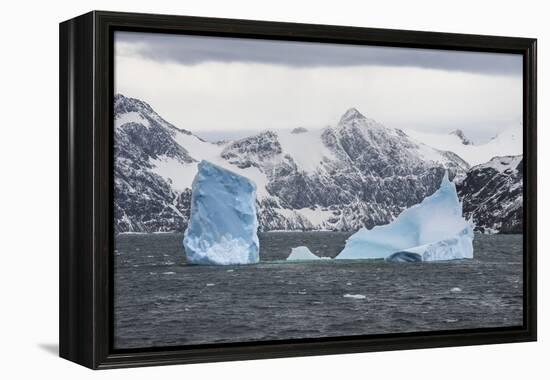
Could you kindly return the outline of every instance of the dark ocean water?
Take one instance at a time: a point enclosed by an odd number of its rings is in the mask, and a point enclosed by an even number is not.
[[[183,234],[148,234],[120,235],[116,236],[115,267],[115,348],[130,348],[353,335],[492,327],[517,326],[522,324],[522,235],[476,235],[474,242],[474,260],[422,263],[387,263],[383,261],[326,261],[294,263],[283,262],[293,246],[306,245],[317,255],[335,257],[341,250],[349,233],[317,232],[260,233],[261,263],[247,266],[187,266],[181,242]]]

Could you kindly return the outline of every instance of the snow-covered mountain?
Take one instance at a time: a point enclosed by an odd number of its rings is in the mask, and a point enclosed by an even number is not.
[[[523,229],[523,157],[519,156],[511,156],[495,157],[488,162],[474,167],[469,171],[465,179],[458,186],[458,193],[463,202],[463,211],[465,216],[473,218],[477,230],[484,232],[522,233]]]
[[[115,102],[115,215],[117,232],[184,231],[189,217],[190,188],[200,160],[207,160],[251,179],[257,184],[258,216],[261,230],[350,230],[388,223],[406,208],[418,203],[436,190],[446,169],[457,184],[467,177],[470,165],[455,153],[431,147],[397,129],[389,128],[363,115],[354,108],[348,110],[337,125],[318,130],[309,130],[299,127],[289,131],[266,131],[239,140],[217,143],[206,142],[189,131],[175,127],[160,116],[147,103],[117,94]]]
[[[114,105],[115,121],[115,159],[114,172],[115,198],[114,211],[116,232],[141,231],[168,231],[180,228],[188,221],[191,190],[184,188],[176,189],[171,182],[155,173],[155,161],[165,157],[182,169],[195,162],[186,149],[176,142],[176,136],[193,136],[187,131],[178,129],[163,119],[147,104],[136,99],[127,98],[117,94]]]
[[[336,127],[328,127],[322,130],[302,131],[298,134],[294,133],[269,131],[230,143],[224,149],[221,156],[230,163],[242,169],[257,168],[266,178],[260,183],[266,187],[259,192],[260,225],[266,230],[293,229],[311,229],[354,230],[363,226],[371,227],[391,220],[404,209],[419,202],[437,188],[445,167],[454,175],[464,176],[469,167],[465,162],[455,155],[412,142],[401,131],[388,128],[364,116],[353,108],[345,113]]]
[[[417,141],[441,150],[452,151],[465,160],[469,165],[473,166],[485,163],[497,156],[512,155],[518,155],[522,154],[522,129],[521,125],[516,125],[505,129],[485,144],[475,145],[467,138],[461,130],[456,130],[448,134],[442,134],[422,132],[411,130],[406,130],[407,135]]]

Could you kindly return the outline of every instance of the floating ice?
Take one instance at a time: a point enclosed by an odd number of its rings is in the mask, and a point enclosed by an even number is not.
[[[329,259],[331,258],[325,257],[320,257],[312,253],[307,247],[303,246],[299,246],[299,247],[292,248],[291,253],[287,258],[286,260],[289,261],[305,261],[314,260]]]
[[[391,223],[383,226],[377,226],[370,230],[363,228],[347,239],[344,250],[334,259],[385,259],[400,262],[446,260],[468,258],[473,258],[473,225],[462,217],[462,207],[457,195],[455,185],[450,181],[446,172],[439,189],[420,203],[404,211]]]
[[[256,186],[251,180],[206,161],[201,161],[198,165],[198,171],[194,179],[192,187],[191,214],[187,230],[185,231],[183,243],[188,263],[211,265],[224,265],[257,263],[259,259],[259,242],[257,234],[258,224],[256,210]]]
[[[342,297],[346,298],[359,299],[365,299],[366,297],[365,295],[359,294],[346,294]]]
[[[435,261],[444,260],[449,260],[469,258],[473,258],[473,246],[472,248],[473,233],[470,229],[466,228],[458,234],[458,236],[433,243],[410,248],[395,253],[385,258],[386,261],[395,262]]]

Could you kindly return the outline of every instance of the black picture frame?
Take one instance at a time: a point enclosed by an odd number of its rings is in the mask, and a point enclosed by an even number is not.
[[[535,341],[537,336],[537,277],[536,236],[537,232],[536,129],[537,118],[536,39],[394,30],[227,19],[94,11],[60,23],[60,237],[60,356],[93,369],[316,355],[453,346]],[[113,230],[112,226],[113,168],[113,34],[116,30],[322,42],[523,54],[524,240],[523,274],[524,278],[524,322],[522,327],[426,332],[280,341],[125,350],[113,350]]]

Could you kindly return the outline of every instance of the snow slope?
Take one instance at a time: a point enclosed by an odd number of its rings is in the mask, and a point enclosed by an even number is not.
[[[334,154],[325,145],[322,141],[323,129],[307,130],[304,129],[298,133],[294,133],[290,131],[277,131],[278,140],[281,146],[283,155],[287,154],[292,157],[297,166],[302,170],[311,173],[316,171],[324,160],[329,159],[335,159]]]
[[[520,125],[516,127],[510,127],[504,130],[487,143],[478,145],[464,144],[462,139],[455,134],[442,134],[422,132],[411,130],[405,130],[406,134],[415,140],[440,150],[450,151],[458,155],[472,166],[478,165],[487,162],[497,156],[514,155],[518,155],[522,154],[523,146],[522,129]]]
[[[226,169],[233,171],[254,181],[257,186],[257,192],[259,196],[263,197],[268,195],[266,187],[268,181],[266,175],[255,167],[241,168],[230,163],[221,157],[221,153],[226,145],[222,144],[217,144],[205,141],[192,134],[176,131],[173,139],[181,146],[185,148],[189,154],[197,162],[187,163],[182,163],[170,157],[164,156],[149,161],[153,167],[152,171],[171,182],[176,190],[182,191],[186,188],[191,188],[191,184],[194,176],[197,172],[197,166],[199,161],[206,160]]]

